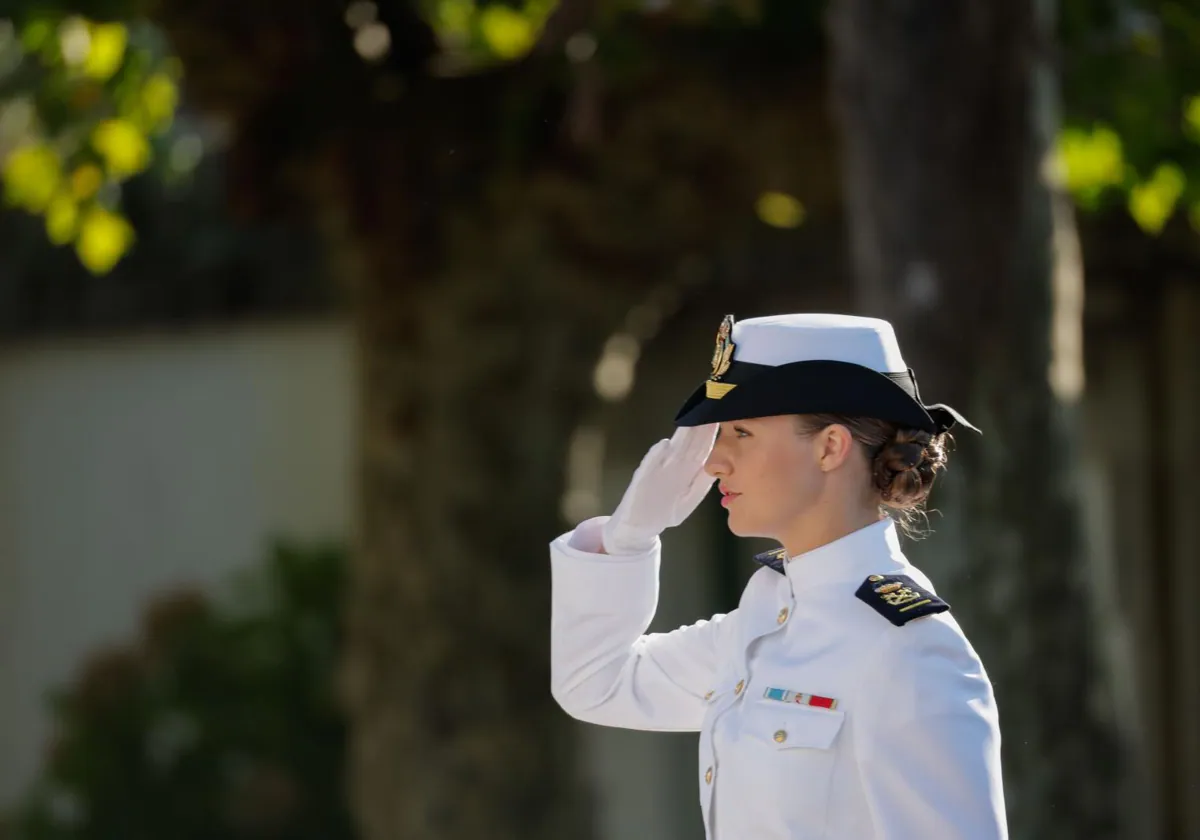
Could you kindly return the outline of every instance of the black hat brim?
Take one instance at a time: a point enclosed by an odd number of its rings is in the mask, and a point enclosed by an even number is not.
[[[826,413],[875,418],[895,423],[903,428],[920,429],[936,435],[963,419],[946,406],[923,406],[911,371],[885,374],[860,365],[838,361],[816,360],[769,366],[735,361],[720,379],[721,384],[735,386],[718,399],[708,397],[707,382],[698,387],[684,404],[674,420],[677,426],[695,426],[767,416]]]

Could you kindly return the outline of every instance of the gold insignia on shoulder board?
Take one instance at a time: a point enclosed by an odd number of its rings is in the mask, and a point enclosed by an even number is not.
[[[899,606],[919,600],[921,598],[921,594],[906,586],[900,586],[896,590],[885,593],[881,593],[882,600],[892,606]]]
[[[735,318],[731,315],[726,315],[722,321],[716,336],[716,344],[712,360],[712,379],[718,379],[727,372],[731,364],[732,356],[736,346],[732,339],[732,332]]]
[[[886,575],[873,574],[868,577],[855,593],[856,597],[871,607],[895,626],[902,626],[916,619],[948,611],[951,606],[930,591],[924,589],[910,577],[903,575]]]

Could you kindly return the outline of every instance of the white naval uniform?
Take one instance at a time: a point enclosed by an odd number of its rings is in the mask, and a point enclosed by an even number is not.
[[[666,633],[645,635],[657,605],[659,548],[635,557],[599,554],[601,520],[590,520],[552,543],[552,693],[573,717],[596,724],[644,730],[700,732],[697,780],[707,837],[711,840],[992,840],[1007,837],[1000,764],[1000,738],[994,694],[981,662],[948,611],[896,626],[854,594],[869,575],[902,574],[929,590],[929,580],[903,557],[893,522],[884,520],[787,562],[784,574],[764,566],[751,577],[736,611]],[[837,701],[832,709],[792,702],[794,695],[812,695]],[[767,698],[767,689],[785,690],[788,701]]]

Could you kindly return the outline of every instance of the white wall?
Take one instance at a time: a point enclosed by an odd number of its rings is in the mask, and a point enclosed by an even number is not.
[[[72,677],[82,657],[101,646],[131,639],[148,596],[186,582],[219,587],[234,571],[259,561],[269,537],[345,538],[352,518],[351,473],[354,441],[352,344],[345,325],[312,323],[36,344],[0,349],[0,809],[10,804],[33,779],[50,732],[44,693]],[[634,837],[682,840],[702,837],[695,777],[696,736],[621,731],[580,725],[595,788],[600,836],[617,840]],[[693,373],[670,370],[679,362],[657,352],[639,371],[639,388],[617,411],[604,464],[604,507],[614,506],[647,444],[670,431],[677,395],[658,393],[654,381],[690,382]],[[712,594],[711,523],[701,517],[667,536],[661,609],[653,629],[668,629],[707,616]]]
[[[229,572],[259,560],[269,537],[344,538],[351,518],[352,368],[349,337],[341,324],[311,323],[27,345],[0,350],[0,808],[10,803],[30,781],[49,733],[43,698],[46,691],[70,678],[83,653],[131,637],[147,596],[187,581],[214,584],[226,580]]]

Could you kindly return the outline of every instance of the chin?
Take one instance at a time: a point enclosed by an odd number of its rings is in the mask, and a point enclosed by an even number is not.
[[[730,532],[739,537],[748,538],[755,538],[766,537],[761,527],[755,527],[755,523],[745,521],[745,519],[731,513],[728,518],[727,523]]]

